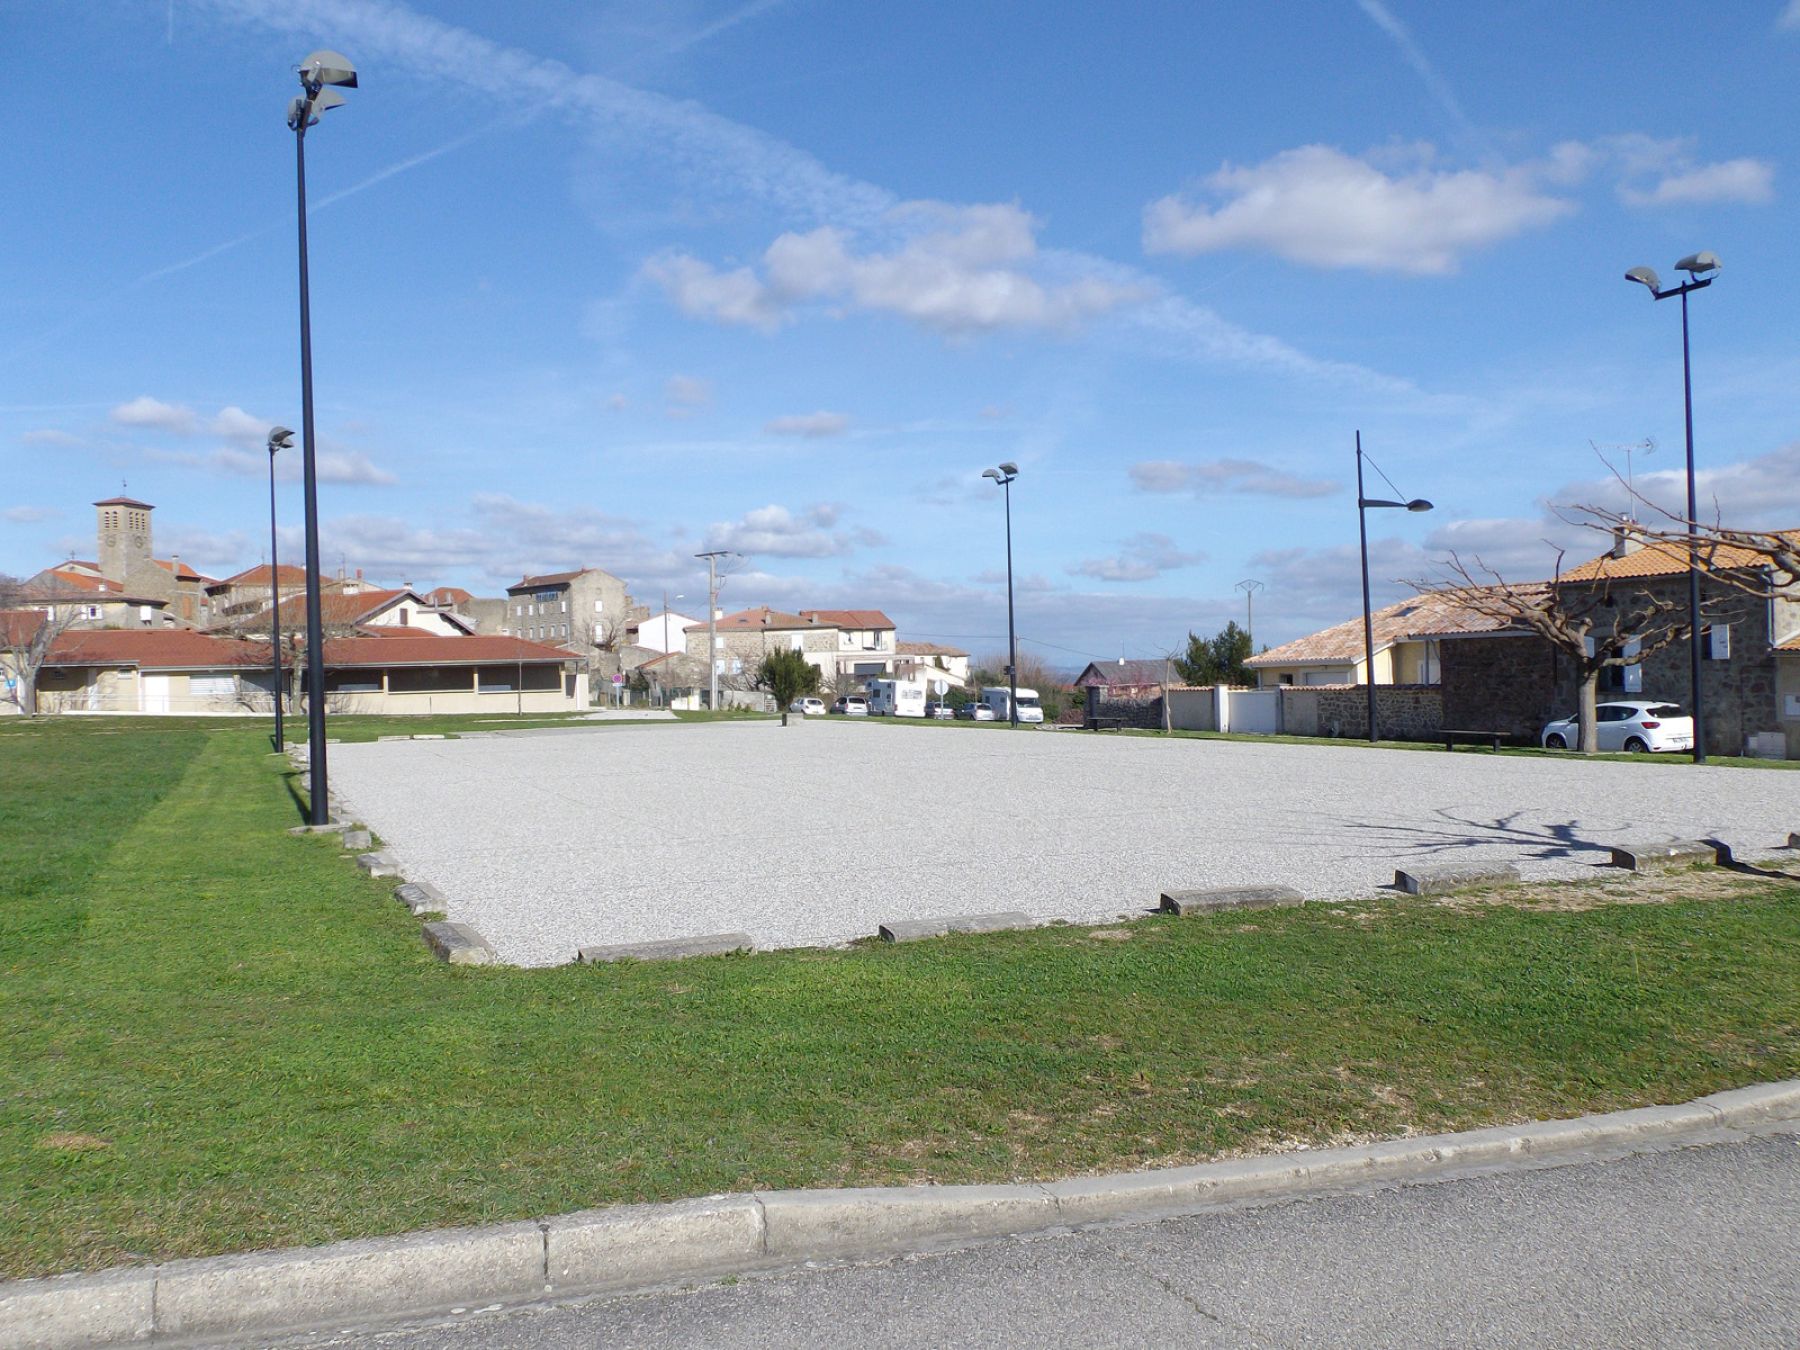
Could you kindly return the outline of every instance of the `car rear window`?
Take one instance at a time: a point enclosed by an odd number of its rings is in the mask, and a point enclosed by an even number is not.
[[[1664,704],[1649,707],[1645,709],[1645,716],[1657,718],[1678,718],[1686,715],[1682,707],[1678,705]]]

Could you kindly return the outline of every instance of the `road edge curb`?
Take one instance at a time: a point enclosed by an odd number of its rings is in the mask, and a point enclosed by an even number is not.
[[[1170,1169],[1034,1183],[732,1193],[657,1204],[615,1206],[543,1219],[346,1241],[323,1246],[200,1258],[0,1284],[0,1341],[23,1350],[47,1350],[302,1332],[326,1324],[426,1316],[468,1305],[648,1289],[818,1261],[872,1259],[1098,1223],[1149,1222],[1244,1201],[1300,1198],[1371,1185],[1417,1182],[1470,1169],[1544,1160],[1583,1150],[1666,1143],[1692,1135],[1800,1119],[1800,1078],[1714,1093],[1691,1102],[1341,1148],[1300,1151]]]

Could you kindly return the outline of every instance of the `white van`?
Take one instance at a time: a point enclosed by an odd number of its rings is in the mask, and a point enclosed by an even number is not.
[[[926,691],[923,681],[894,679],[868,681],[869,714],[879,716],[924,717]]]
[[[1044,718],[1036,690],[1020,686],[1017,690],[1018,722],[1035,724],[1043,722]],[[982,702],[994,711],[995,721],[1012,721],[1009,704],[1010,690],[1006,686],[984,688],[982,692]]]

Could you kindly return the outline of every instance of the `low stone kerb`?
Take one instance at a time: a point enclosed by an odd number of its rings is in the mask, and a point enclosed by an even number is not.
[[[765,1259],[761,1206],[750,1195],[714,1196],[668,1204],[631,1205],[564,1215],[544,1222],[548,1284],[559,1293],[621,1289],[722,1274],[754,1267]]]
[[[1417,866],[1396,870],[1394,884],[1397,888],[1410,895],[1436,895],[1481,885],[1516,884],[1521,880],[1517,866],[1509,863],[1455,863]]]
[[[384,851],[359,854],[356,860],[359,867],[365,872],[374,877],[391,877],[400,875],[400,867],[397,860]]]
[[[578,950],[577,961],[584,963],[596,964],[628,960],[660,961],[755,951],[754,939],[747,933],[722,933],[688,938],[662,940],[643,943],[585,947]]]
[[[494,964],[497,960],[496,953],[474,928],[462,922],[436,921],[423,925],[422,935],[426,943],[439,958],[449,964]]]
[[[1611,866],[1638,871],[1720,861],[1718,845],[1704,841],[1667,841],[1616,846],[1611,849]],[[1729,861],[1728,853],[1724,861]]]
[[[395,898],[408,907],[410,913],[415,916],[425,913],[446,913],[448,909],[447,898],[430,882],[409,882],[398,885],[394,891]]]
[[[1036,922],[1028,915],[1018,910],[911,920],[894,920],[879,924],[877,936],[886,942],[905,942],[943,936],[953,933],[981,933],[1033,928]]]
[[[1206,914],[1235,909],[1263,909],[1277,907],[1295,907],[1304,903],[1304,895],[1293,888],[1275,885],[1244,886],[1166,891],[1160,895],[1159,906],[1162,912],[1180,915]]]

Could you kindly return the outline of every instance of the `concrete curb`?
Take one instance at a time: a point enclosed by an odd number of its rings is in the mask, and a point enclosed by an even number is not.
[[[1336,1149],[1305,1151],[1166,1170],[1030,1184],[759,1192],[573,1213],[551,1219],[342,1242],[321,1247],[208,1258],[0,1285],[0,1343],[23,1350],[63,1350],[134,1342],[268,1336],[328,1325],[426,1315],[462,1305],[644,1289],[823,1260],[871,1259],[1095,1223],[1147,1222],[1238,1203],[1295,1199],[1369,1186],[1429,1181],[1475,1169],[1543,1162],[1591,1148],[1629,1149],[1800,1118],[1800,1079],[1711,1094],[1690,1103]]]

